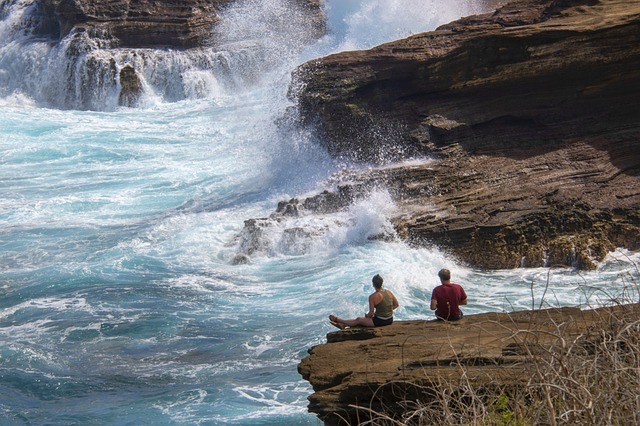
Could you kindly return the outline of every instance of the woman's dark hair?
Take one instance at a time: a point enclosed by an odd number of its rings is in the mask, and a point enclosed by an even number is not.
[[[381,288],[383,284],[383,278],[378,274],[377,274],[372,278],[372,282],[375,288]]]

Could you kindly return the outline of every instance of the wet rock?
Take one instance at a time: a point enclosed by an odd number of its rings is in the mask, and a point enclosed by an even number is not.
[[[234,265],[242,265],[249,264],[250,262],[250,257],[244,254],[236,254],[233,258],[231,264]]]
[[[295,198],[288,201],[283,201],[278,203],[278,206],[275,215],[290,216],[296,217],[299,215],[298,206],[299,202]]]
[[[143,92],[142,83],[135,70],[131,65],[126,65],[121,68],[119,75],[120,85],[119,106],[133,107],[137,106],[139,99]]]
[[[243,229],[240,234],[239,239],[240,240],[238,244],[241,256],[245,256],[247,257],[257,252],[264,250],[268,244],[268,242],[264,237],[264,229],[272,226],[272,222],[266,218],[262,218],[260,219],[250,219],[245,221]]]

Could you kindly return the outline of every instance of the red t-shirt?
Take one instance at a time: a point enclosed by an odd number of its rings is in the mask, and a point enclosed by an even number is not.
[[[452,283],[445,285],[445,284],[437,286],[433,291],[432,296],[437,302],[437,308],[435,312],[435,315],[440,318],[447,319],[451,317],[456,317],[461,315],[461,312],[459,308],[459,303],[463,300],[467,298],[467,296],[463,288],[457,284]]]

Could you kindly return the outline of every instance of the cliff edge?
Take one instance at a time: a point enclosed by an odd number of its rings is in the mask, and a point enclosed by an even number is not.
[[[546,382],[541,370],[555,361],[561,362],[564,374],[573,368],[572,361],[600,358],[599,362],[612,363],[605,355],[607,342],[612,342],[620,352],[614,359],[622,359],[633,349],[625,344],[632,341],[637,343],[640,303],[592,310],[566,308],[508,313],[489,313],[467,316],[459,321],[451,323],[432,321],[398,321],[388,327],[347,329],[327,334],[327,343],[313,347],[298,366],[299,373],[310,382],[315,393],[309,397],[309,409],[328,425],[358,424],[369,419],[373,413],[406,420],[414,411],[440,398],[449,403],[452,413],[457,400],[463,401],[463,410],[471,411],[470,400],[486,391],[490,393],[496,389],[506,397]],[[624,362],[636,377],[637,367],[637,354]],[[561,404],[572,407],[574,395],[562,394]],[[415,424],[437,424],[442,422],[419,421],[416,417]],[[446,424],[457,424],[450,412]],[[630,341],[620,338],[628,331],[632,333]],[[554,386],[561,387],[561,380],[555,377]],[[601,374],[606,374],[606,367],[602,366]],[[474,389],[474,396],[467,392]]]

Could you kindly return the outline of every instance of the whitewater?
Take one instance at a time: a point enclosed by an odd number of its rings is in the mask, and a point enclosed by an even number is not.
[[[569,267],[488,271],[467,268],[439,250],[411,248],[400,241],[382,242],[368,237],[390,231],[394,205],[383,189],[343,212],[325,215],[303,215],[288,222],[276,222],[248,243],[244,221],[271,216],[280,201],[331,189],[332,175],[342,169],[364,167],[330,158],[310,130],[287,126],[296,102],[286,96],[293,69],[305,61],[337,51],[365,48],[436,27],[457,18],[482,11],[474,1],[382,0],[329,0],[324,3],[328,20],[328,36],[309,44],[296,43],[307,24],[284,0],[240,2],[224,12],[217,36],[225,42],[223,47],[199,57],[176,51],[114,51],[97,46],[74,64],[79,67],[86,58],[115,58],[118,68],[132,62],[144,75],[145,95],[136,108],[117,107],[117,89],[97,75],[91,97],[80,91],[83,81],[71,81],[65,46],[36,39],[28,31],[31,0],[1,2],[0,43],[0,424],[95,425],[99,424],[212,425],[315,425],[321,422],[307,412],[307,397],[313,391],[295,370],[300,360],[332,330],[327,315],[350,317],[364,314],[373,275],[380,273],[401,302],[396,320],[432,319],[428,304],[440,268],[448,267],[470,296],[465,314],[556,306],[594,306],[622,296],[638,279],[639,254],[617,250],[593,272],[579,272]]]

